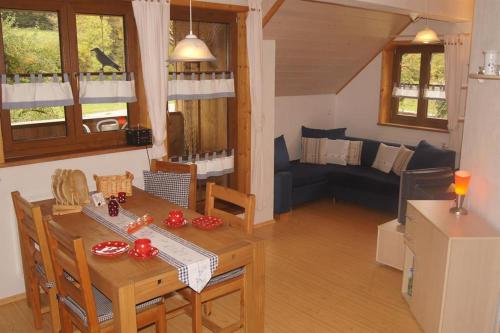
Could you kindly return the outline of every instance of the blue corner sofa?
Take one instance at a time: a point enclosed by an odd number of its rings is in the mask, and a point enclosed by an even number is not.
[[[360,166],[327,164],[322,165],[303,163],[297,160],[290,162],[284,136],[275,139],[274,215],[286,213],[298,205],[325,197],[329,197],[352,202],[369,207],[397,213],[400,181],[400,177],[392,172],[387,174],[371,167],[375,159],[380,141],[345,136],[345,128],[326,130],[313,129],[302,127],[302,137],[341,139],[363,141],[362,153]],[[434,147],[423,139],[416,147],[405,146],[415,151],[408,165],[407,170],[443,167],[449,167],[455,170],[455,151]],[[399,144],[383,142],[388,145],[399,146]]]

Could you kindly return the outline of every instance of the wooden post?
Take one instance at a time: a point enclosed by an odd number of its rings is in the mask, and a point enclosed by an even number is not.
[[[249,75],[248,58],[246,34],[246,22],[247,12],[237,13],[237,44],[238,48],[237,63],[237,80],[236,85],[237,107],[237,119],[236,162],[236,167],[237,189],[242,192],[246,193],[250,193],[251,157],[251,107],[250,92]]]

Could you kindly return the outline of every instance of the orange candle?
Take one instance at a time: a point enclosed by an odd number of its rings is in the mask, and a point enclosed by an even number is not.
[[[455,172],[455,193],[458,195],[465,195],[467,192],[469,183],[471,176],[471,174],[467,171],[463,170],[459,170]]]

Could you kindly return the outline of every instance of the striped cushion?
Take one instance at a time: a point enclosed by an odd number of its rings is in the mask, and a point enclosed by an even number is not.
[[[154,172],[143,170],[145,191],[173,203],[185,208],[188,208],[189,202],[189,191],[191,179],[191,175],[187,173]]]
[[[112,303],[110,299],[109,299],[96,288],[92,285],[92,289],[96,305],[96,309],[99,323],[104,322],[113,318],[113,314]],[[83,321],[84,325],[87,326],[88,320],[86,312],[78,303],[68,296],[69,297],[61,297],[60,300]],[[139,311],[151,306],[159,303],[163,301],[163,297],[158,297],[136,305],[136,310]]]
[[[207,287],[235,278],[241,276],[244,272],[245,271],[243,267],[236,269],[220,275],[214,277],[208,282]]]
[[[301,163],[322,164],[326,164],[326,146],[328,139],[306,138],[302,137],[302,155],[300,161]]]
[[[35,266],[35,270],[39,273],[41,280],[45,282],[45,287],[48,289],[54,288],[56,286],[55,281],[47,281],[47,279],[45,271],[43,265],[42,265],[38,263]]]

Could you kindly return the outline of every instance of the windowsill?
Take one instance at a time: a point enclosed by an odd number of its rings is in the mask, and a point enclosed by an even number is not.
[[[4,168],[25,165],[48,162],[67,159],[78,158],[98,155],[115,153],[139,150],[152,147],[150,145],[146,146],[132,146],[124,145],[122,146],[117,146],[108,148],[92,150],[80,151],[69,153],[53,155],[49,155],[19,159],[15,159],[8,161],[4,163],[0,163],[0,168]]]
[[[446,129],[435,128],[429,127],[416,126],[406,125],[394,123],[384,123],[378,122],[377,125],[381,126],[385,126],[401,128],[417,130],[426,131],[437,132],[444,133],[448,133],[450,132]]]

